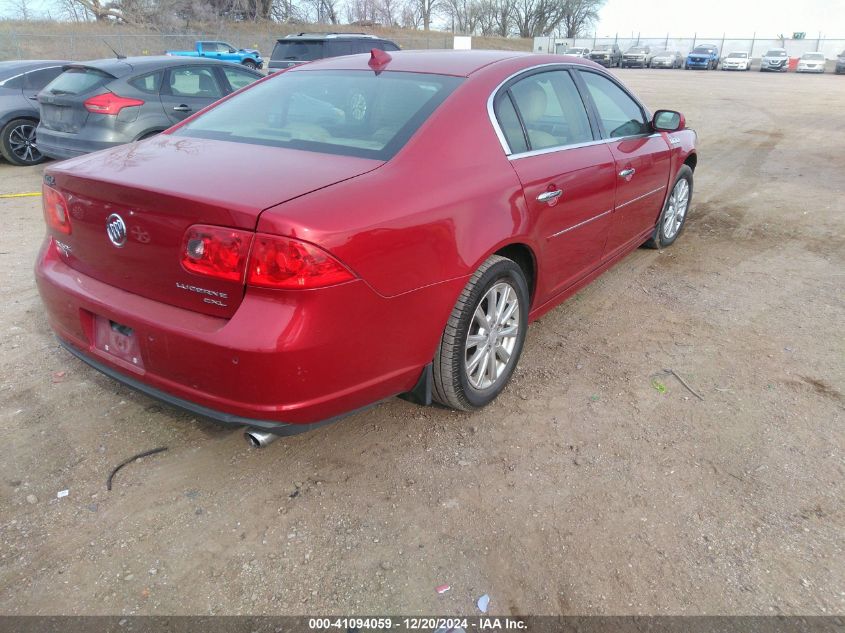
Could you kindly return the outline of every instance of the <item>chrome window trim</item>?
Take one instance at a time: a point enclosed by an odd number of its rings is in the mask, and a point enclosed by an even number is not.
[[[62,64],[58,64],[52,66],[40,67],[24,71],[16,75],[7,78],[0,82],[0,87],[5,87],[6,83],[23,76],[33,72],[55,68],[61,68],[64,66]]]
[[[636,138],[649,138],[661,135],[658,133],[640,134],[594,140],[587,142],[557,146],[513,154],[497,118],[494,107],[495,98],[501,89],[509,82],[522,74],[529,73],[542,68],[566,70],[575,69],[581,69],[583,65],[570,63],[550,62],[529,67],[518,71],[508,76],[493,89],[487,101],[487,112],[495,133],[499,140],[506,157],[511,161],[536,156],[564,151]],[[637,99],[632,95],[619,83],[611,77],[609,79],[619,86],[641,109],[647,120],[651,112]],[[590,67],[583,67],[588,71],[605,76],[607,74]]]
[[[611,210],[607,210],[597,215],[576,224],[553,234],[548,236],[546,239],[552,239],[573,230],[609,214],[612,212],[612,208]]]

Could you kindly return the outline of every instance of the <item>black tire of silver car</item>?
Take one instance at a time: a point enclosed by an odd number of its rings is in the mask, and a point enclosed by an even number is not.
[[[0,153],[9,163],[19,166],[29,166],[43,163],[46,159],[37,148],[35,134],[38,122],[30,119],[18,118],[7,123],[0,131]]]
[[[683,229],[688,216],[693,194],[693,171],[688,165],[682,165],[667,197],[651,238],[646,241],[644,246],[656,249],[667,247],[675,241]]]
[[[450,315],[436,352],[433,364],[433,399],[444,406],[459,410],[469,411],[485,406],[499,395],[507,384],[518,362],[524,343],[527,327],[529,293],[525,275],[514,261],[494,254],[484,262],[472,276],[460,296]]]
[[[254,70],[258,67],[257,66],[256,62],[250,59],[247,59],[242,62],[242,65],[249,69]]]

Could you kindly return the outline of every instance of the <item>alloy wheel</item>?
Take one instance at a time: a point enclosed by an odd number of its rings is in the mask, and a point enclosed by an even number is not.
[[[687,210],[689,202],[689,183],[685,178],[681,178],[675,185],[669,199],[669,205],[663,223],[663,232],[666,239],[670,240],[675,237],[683,223]]]
[[[37,162],[41,160],[42,156],[36,145],[36,125],[32,123],[24,123],[15,127],[10,131],[9,138],[9,147],[11,151],[21,162],[29,164]]]
[[[513,287],[509,283],[501,282],[491,287],[478,304],[473,315],[465,346],[464,366],[468,380],[475,389],[482,390],[493,386],[506,370],[511,362],[518,338],[520,325],[519,297]]]

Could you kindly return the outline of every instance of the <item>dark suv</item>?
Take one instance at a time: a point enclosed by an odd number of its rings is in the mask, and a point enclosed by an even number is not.
[[[301,33],[294,35],[290,35],[277,40],[268,67],[270,73],[310,61],[331,57],[363,53],[369,53],[373,48],[387,51],[395,51],[400,50],[399,46],[392,41],[380,38],[374,35],[359,33]]]
[[[602,44],[594,47],[589,56],[589,59],[606,67],[621,67],[623,55],[621,50],[617,44]]]

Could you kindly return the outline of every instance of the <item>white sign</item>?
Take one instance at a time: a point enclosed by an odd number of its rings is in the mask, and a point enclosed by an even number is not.
[[[454,36],[454,41],[453,48],[456,50],[471,50],[472,46],[471,47],[472,36]]]

